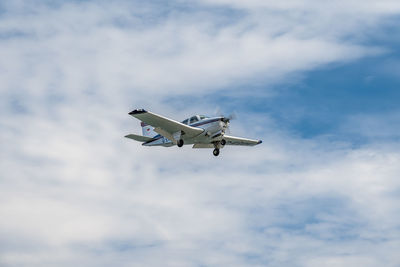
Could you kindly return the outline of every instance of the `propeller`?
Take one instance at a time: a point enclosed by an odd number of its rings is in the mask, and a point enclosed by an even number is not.
[[[225,127],[225,131],[229,134],[230,134],[230,130],[229,125],[230,121],[233,120],[237,119],[238,116],[237,115],[235,111],[230,114],[231,115],[225,116],[223,114],[219,106],[217,106],[214,113],[216,117],[221,117],[223,122],[224,122],[226,126]]]
[[[236,112],[232,112],[230,115],[226,116],[222,115],[224,114],[217,115],[219,116],[223,119],[222,120],[225,124],[225,132],[229,134],[231,133],[229,125],[231,120],[233,120],[237,119],[237,116]]]
[[[235,112],[232,113],[228,116],[221,115],[222,119],[225,123],[229,123],[232,119],[233,120],[237,119],[237,116]]]
[[[220,107],[218,106],[216,106],[214,113],[215,116],[221,116],[222,118],[222,113]]]
[[[229,122],[231,120],[237,119],[237,115],[236,112],[232,112],[229,116],[224,116],[219,106],[217,106],[214,113],[216,117],[217,116],[218,116],[222,118],[224,122]]]

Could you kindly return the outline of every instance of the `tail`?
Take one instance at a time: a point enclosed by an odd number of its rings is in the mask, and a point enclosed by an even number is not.
[[[158,134],[154,131],[154,127],[151,126],[143,122],[141,122],[142,132],[143,136],[152,138],[156,136]]]

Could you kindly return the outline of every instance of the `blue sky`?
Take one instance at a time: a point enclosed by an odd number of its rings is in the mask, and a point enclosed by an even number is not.
[[[279,2],[269,1],[212,0],[184,1],[80,1],[64,2],[19,0],[0,3],[0,217],[0,266],[7,266],[292,266],[398,266],[400,262],[399,194],[400,190],[399,109],[400,60],[398,31],[400,4],[391,0],[318,1],[304,0]],[[134,108],[143,108],[179,120],[197,113],[212,115],[218,109],[225,114],[235,112],[239,118],[231,123],[232,134],[262,139],[264,144],[251,148],[225,147],[216,159],[208,149],[148,148],[123,138],[126,133],[141,133],[139,122],[126,114]]]
[[[369,32],[364,43],[371,46],[379,46],[386,49],[384,53],[360,59],[356,61],[329,65],[302,73],[294,77],[289,77],[289,82],[282,81],[272,85],[268,84],[247,84],[234,89],[242,93],[238,96],[229,93],[232,87],[224,88],[222,93],[194,96],[178,96],[172,97],[166,101],[174,105],[183,106],[187,103],[195,104],[201,102],[209,102],[229,113],[237,110],[258,113],[264,113],[272,117],[280,127],[284,128],[296,135],[306,138],[311,138],[323,135],[329,135],[333,138],[357,144],[364,143],[372,140],[366,140],[362,129],[353,128],[350,132],[342,128],[343,124],[352,116],[358,115],[369,116],[388,116],[399,113],[398,101],[400,97],[400,81],[397,68],[400,61],[398,31],[395,26],[398,19],[394,18],[376,32]],[[388,138],[398,138],[396,125],[387,125],[394,128]],[[268,91],[272,89],[276,92],[272,96],[268,94],[263,95],[263,91]],[[393,123],[383,119],[382,123]]]

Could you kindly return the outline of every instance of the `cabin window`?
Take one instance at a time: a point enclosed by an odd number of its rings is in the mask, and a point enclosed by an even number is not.
[[[198,120],[197,116],[193,116],[192,118],[191,116],[190,122],[191,124],[197,122]]]
[[[187,119],[182,122],[182,123],[188,125],[188,123],[189,119]]]
[[[206,116],[202,115],[199,116],[200,120],[203,120],[207,118]]]

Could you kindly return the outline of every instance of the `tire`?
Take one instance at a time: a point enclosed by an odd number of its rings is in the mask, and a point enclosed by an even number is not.
[[[220,143],[223,147],[224,146],[226,145],[226,140],[224,139],[222,139]]]
[[[220,152],[218,148],[215,148],[213,152],[214,157],[215,156],[218,156]]]
[[[182,147],[184,144],[184,142],[181,138],[177,143],[178,148],[179,147]]]

